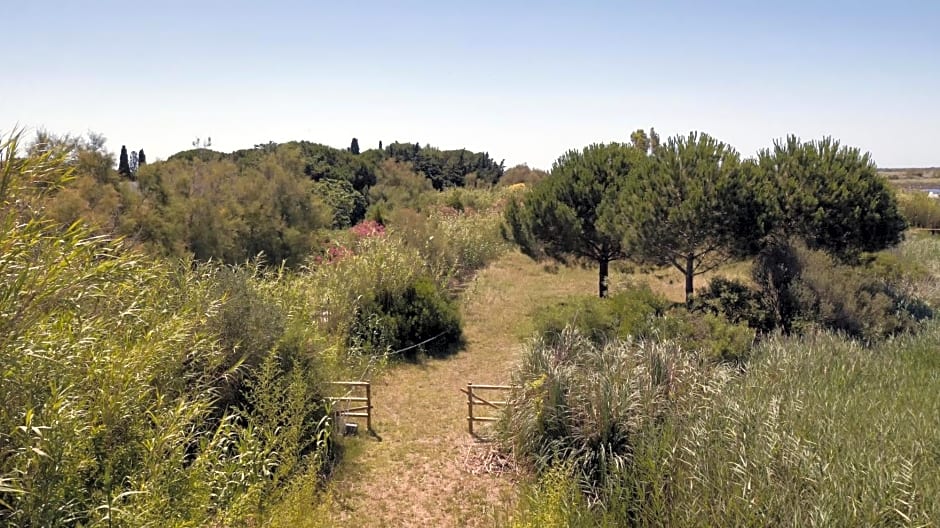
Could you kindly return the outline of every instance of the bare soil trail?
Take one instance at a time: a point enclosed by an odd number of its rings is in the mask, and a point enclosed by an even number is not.
[[[467,398],[459,391],[469,383],[508,383],[512,367],[531,328],[531,315],[538,306],[552,303],[570,295],[592,293],[596,287],[596,271],[577,268],[548,273],[543,266],[514,251],[479,273],[461,296],[466,348],[451,358],[393,366],[373,381],[374,429],[381,441],[362,435],[348,443],[348,455],[333,482],[334,524],[338,526],[427,527],[470,526],[493,526],[493,514],[514,499],[514,477],[470,470],[490,447],[475,440],[467,432]]]

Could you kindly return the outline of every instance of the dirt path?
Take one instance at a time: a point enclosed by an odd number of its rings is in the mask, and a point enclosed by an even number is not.
[[[415,526],[432,527],[493,525],[493,513],[513,497],[512,478],[487,474],[475,475],[467,471],[467,455],[486,451],[487,446],[474,441],[467,433],[466,397],[458,391],[469,383],[508,383],[512,366],[519,353],[524,336],[530,334],[532,309],[569,295],[593,292],[597,272],[580,269],[562,269],[552,274],[519,253],[511,253],[479,274],[463,295],[464,332],[467,340],[466,349],[450,359],[428,361],[421,365],[398,365],[373,381],[374,427],[382,441],[362,437],[349,442],[349,453],[334,483],[334,523],[338,526]]]

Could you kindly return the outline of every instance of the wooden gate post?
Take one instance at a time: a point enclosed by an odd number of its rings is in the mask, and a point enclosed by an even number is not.
[[[467,383],[468,407],[468,426],[469,432],[472,436],[474,433],[474,426],[473,403],[473,390],[472,383]]]
[[[367,411],[367,429],[370,433],[373,432],[372,425],[372,414],[371,391],[371,383],[367,383],[365,386],[366,401]]]
[[[326,398],[333,403],[341,403],[344,407],[336,411],[336,416],[342,416],[358,418],[365,418],[368,431],[374,434],[372,427],[372,412],[373,408],[371,394],[371,383],[364,381],[334,381],[329,384],[347,387],[346,395],[335,397],[330,396]],[[363,387],[365,391],[365,397],[348,395],[357,387]],[[355,407],[349,405],[360,405]]]

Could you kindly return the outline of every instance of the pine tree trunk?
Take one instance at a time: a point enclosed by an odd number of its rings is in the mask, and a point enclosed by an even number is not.
[[[603,298],[607,297],[608,287],[609,264],[609,260],[603,259],[599,261],[599,279],[598,283],[599,291],[599,297]]]
[[[693,293],[694,262],[694,258],[691,254],[686,257],[685,284],[686,305],[690,305]]]

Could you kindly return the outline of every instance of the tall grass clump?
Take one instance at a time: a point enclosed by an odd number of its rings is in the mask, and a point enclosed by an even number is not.
[[[726,375],[723,368],[707,368],[697,357],[668,342],[621,341],[600,345],[574,331],[567,331],[554,342],[536,340],[527,348],[513,382],[519,387],[512,395],[501,425],[501,438],[520,461],[540,474],[565,464],[581,490],[593,500],[603,501],[615,486],[620,475],[632,471],[638,446],[636,440],[643,430],[658,428],[664,416],[685,414]]]
[[[183,526],[236,523],[261,515],[265,498],[302,469],[322,464],[329,441],[312,374],[318,367],[313,358],[287,353],[292,315],[288,309],[278,315],[280,335],[248,342],[256,329],[248,327],[226,336],[225,328],[236,329],[240,315],[225,315],[235,297],[215,268],[155,261],[126,249],[120,242],[94,236],[80,224],[65,226],[47,220],[37,203],[71,176],[67,160],[55,150],[19,158],[17,134],[3,141],[0,163],[0,402],[0,521],[15,526]],[[224,389],[237,377],[238,404],[222,405]],[[243,347],[271,346],[248,365],[243,359]]]
[[[919,191],[898,192],[898,205],[902,214],[911,226],[922,228],[936,228],[940,227],[940,201],[936,198],[929,196],[927,192]]]
[[[888,267],[893,283],[906,294],[924,299],[931,307],[936,308],[940,307],[940,276],[940,237],[932,236],[910,236],[900,245],[886,252],[879,263]]]
[[[930,526],[940,518],[940,461],[936,447],[940,442],[940,401],[934,396],[940,388],[940,325],[930,321],[921,332],[866,346],[834,333],[812,332],[803,336],[772,335],[760,343],[744,374],[702,384],[682,405],[669,407],[630,436],[629,466],[607,468],[605,492],[599,501],[571,494],[556,474],[546,470],[527,490],[513,518],[516,526],[532,525],[530,520],[552,515],[564,518],[563,526]],[[553,446],[583,445],[576,422],[556,416],[601,416],[592,404],[578,402],[563,392],[537,391],[527,386],[530,396],[517,404],[510,417],[528,411],[529,419],[514,422],[526,440],[512,444],[525,453],[564,453],[564,458],[549,467],[580,466],[583,450],[559,450]],[[589,387],[573,390],[590,393],[603,390],[607,382],[582,374]],[[543,359],[535,372],[544,371],[543,386],[555,376],[552,363]],[[562,414],[553,410],[561,400],[578,404]],[[577,471],[566,482],[583,482],[584,471]],[[637,369],[639,380],[646,380],[650,373]],[[585,363],[584,369],[600,370],[596,364]],[[541,496],[552,500],[526,500]]]

